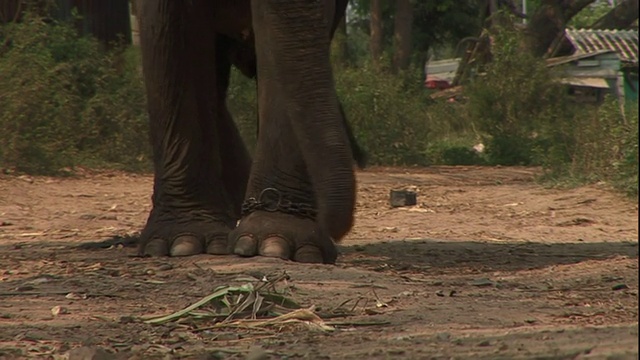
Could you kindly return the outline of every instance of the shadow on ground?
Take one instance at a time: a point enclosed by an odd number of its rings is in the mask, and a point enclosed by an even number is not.
[[[513,271],[525,270],[577,263],[589,260],[600,260],[617,257],[638,258],[638,242],[556,243],[522,242],[499,242],[449,241],[421,240],[397,240],[385,242],[350,246],[341,246],[341,254],[353,265],[366,267],[379,266],[382,262],[391,269],[406,270],[413,268],[417,270],[449,270],[457,268],[473,268],[483,272],[495,270]]]
[[[537,242],[498,242],[461,241],[414,240],[393,240],[384,242],[361,245],[339,245],[340,256],[337,263],[376,270],[392,270],[443,271],[448,272],[457,268],[475,269],[480,272],[529,270],[558,265],[572,264],[590,260],[601,260],[618,257],[638,258],[639,251],[638,242],[541,243]],[[122,237],[118,236],[101,241],[89,242],[78,244],[55,242],[27,242],[17,245],[19,249],[31,248],[30,258],[48,258],[43,253],[51,254],[57,251],[77,252],[78,257],[85,252],[93,252],[91,258],[100,258],[95,252],[117,246],[134,249],[138,239],[134,237]],[[0,253],[8,255],[10,251],[16,249],[16,245],[0,246]]]

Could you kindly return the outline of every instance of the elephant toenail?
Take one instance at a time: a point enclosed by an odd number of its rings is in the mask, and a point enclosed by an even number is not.
[[[279,236],[272,236],[265,239],[262,243],[260,249],[260,255],[268,257],[277,257],[288,260],[291,259],[291,253],[289,243],[283,238]]]
[[[169,254],[169,250],[167,242],[161,239],[156,238],[151,240],[146,244],[144,248],[143,255],[156,257],[161,256],[166,256]]]
[[[294,257],[294,261],[304,263],[322,263],[326,262],[320,249],[314,246],[305,245],[299,248],[296,252]],[[335,258],[333,261],[327,261],[334,264]]]
[[[229,254],[228,240],[226,236],[219,237],[215,237],[209,240],[206,252],[213,255],[224,255]]]
[[[235,245],[234,250],[234,254],[241,256],[251,257],[256,255],[257,253],[258,242],[254,237],[247,235],[241,235],[238,239]]]
[[[203,246],[202,242],[194,235],[187,234],[179,236],[175,239],[171,248],[170,255],[175,257],[180,256],[188,256],[196,254],[199,254],[203,252]]]

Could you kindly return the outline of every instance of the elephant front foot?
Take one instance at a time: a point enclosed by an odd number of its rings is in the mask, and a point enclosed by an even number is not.
[[[228,235],[232,226],[228,221],[220,220],[210,216],[202,216],[196,217],[192,215],[178,216],[155,216],[152,213],[142,233],[138,250],[140,256],[187,256],[205,253],[216,255],[222,255],[229,254]]]
[[[269,257],[274,257],[306,263],[322,263],[331,264],[335,263],[337,256],[336,246],[332,240],[312,219],[281,212],[271,211],[254,211],[243,218],[237,228],[230,233],[230,243],[233,253],[241,256],[250,257],[258,255]]]

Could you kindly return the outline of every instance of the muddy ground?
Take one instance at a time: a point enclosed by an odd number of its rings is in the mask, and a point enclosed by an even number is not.
[[[342,244],[337,266],[301,265],[274,259],[200,256],[185,258],[137,258],[129,239],[143,226],[150,204],[152,177],[111,173],[87,173],[76,178],[0,177],[0,358],[103,359],[122,358],[277,359],[638,359],[638,203],[607,190],[606,183],[566,190],[545,188],[533,182],[536,168],[434,167],[422,169],[376,168],[360,172],[356,227]],[[232,326],[210,329],[203,323],[151,325],[141,322],[140,315],[171,313],[197,301],[222,285],[239,285],[255,279],[270,279],[286,271],[290,279],[280,285],[290,292],[290,297],[306,307],[314,305],[332,331],[313,329],[299,322],[265,327]],[[389,205],[389,190],[408,188],[418,192],[418,206],[391,209]]]

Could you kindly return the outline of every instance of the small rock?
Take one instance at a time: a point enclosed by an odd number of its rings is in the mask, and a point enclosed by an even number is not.
[[[67,299],[72,300],[82,300],[87,298],[87,296],[83,294],[80,294],[71,292],[65,295],[66,300]]]
[[[96,218],[96,215],[92,214],[84,214],[80,216],[79,219],[84,220],[92,220]]]
[[[445,296],[445,294],[443,290],[439,290],[435,292],[436,296],[443,297]]]
[[[101,220],[118,220],[117,215],[113,214],[104,214],[106,215],[102,215],[98,218]]]
[[[406,336],[399,336],[395,338],[394,339],[394,340],[399,341],[403,341],[410,340],[413,338],[409,335],[404,335]]]
[[[60,306],[54,306],[51,310],[52,315],[55,316],[66,314],[70,313],[69,312],[67,308]]]
[[[44,274],[43,275],[28,281],[25,285],[38,285],[51,282],[51,281],[56,279],[58,277],[54,275]]]
[[[21,175],[17,178],[31,184],[34,182],[33,178],[30,177],[25,175]]]
[[[30,291],[35,289],[35,287],[31,285],[24,285],[16,287],[16,291],[21,292]]]
[[[189,272],[190,273],[186,273],[186,275],[185,275],[188,279],[192,281],[196,281],[200,279],[200,277],[198,277],[198,276],[194,274]]]
[[[251,348],[245,359],[248,360],[265,360],[269,358],[268,353],[262,348],[258,346]]]
[[[437,333],[436,335],[436,338],[440,341],[449,341],[451,337],[451,336],[449,333],[445,332],[441,333]]]
[[[484,347],[491,346],[491,342],[488,340],[484,340],[477,344],[477,346]]]
[[[492,286],[494,285],[494,282],[487,278],[479,278],[481,279],[476,279],[470,282],[469,284],[473,286],[481,287]]]
[[[612,288],[613,291],[615,291],[627,289],[629,288],[628,285],[627,285],[623,283],[621,283],[614,285]]]
[[[157,268],[158,271],[166,271],[171,270],[173,269],[173,265],[169,263],[166,263],[159,265]]]

